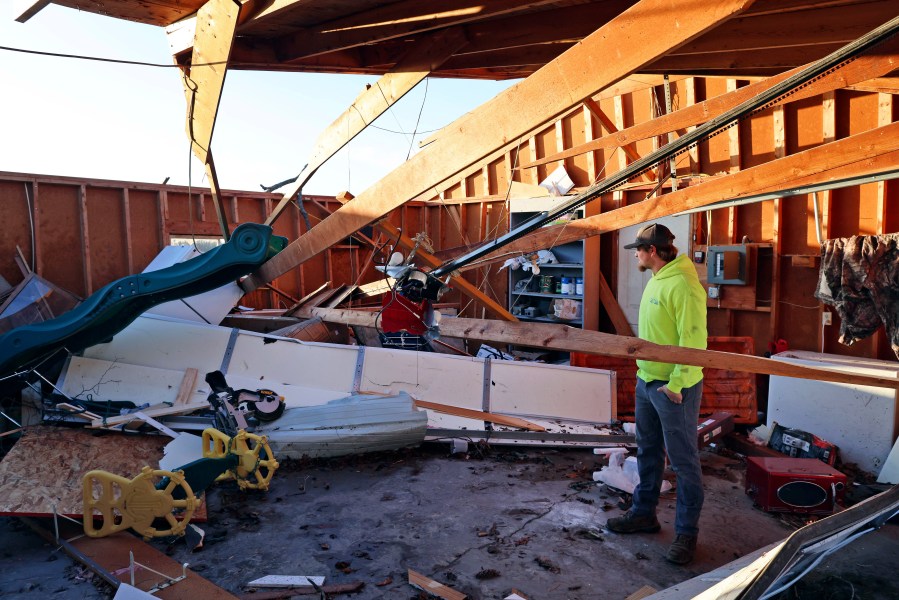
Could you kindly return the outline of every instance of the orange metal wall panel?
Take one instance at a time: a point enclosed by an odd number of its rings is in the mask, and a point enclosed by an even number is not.
[[[127,256],[127,242],[122,232],[125,221],[124,206],[122,199],[122,190],[106,188],[86,187],[87,201],[86,203],[89,233],[89,251],[92,289],[88,293],[93,293],[106,283],[125,276],[129,274]]]
[[[81,210],[78,198],[79,190],[78,186],[41,183],[39,187],[39,193],[37,209],[37,238],[43,246],[43,259],[38,266],[38,274],[59,286],[83,297],[87,294],[84,275],[85,259],[82,248],[81,231]]]
[[[0,228],[0,273],[10,284],[15,284],[22,280],[21,272],[14,261],[17,246],[20,248],[29,266],[34,263],[32,252],[32,221],[29,217],[30,205],[28,197],[31,193],[29,182],[15,181],[0,181],[0,196],[3,200],[3,224]]]
[[[132,259],[134,272],[140,272],[151,262],[164,245],[162,238],[163,233],[159,223],[159,199],[157,191],[129,189],[129,217]]]

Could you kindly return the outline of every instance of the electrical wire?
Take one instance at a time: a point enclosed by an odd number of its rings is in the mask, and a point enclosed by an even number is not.
[[[411,138],[409,148],[407,152],[406,160],[408,161],[414,144],[414,141],[426,101],[427,99],[429,82],[429,78],[425,77],[425,90],[421,105],[418,114]]]

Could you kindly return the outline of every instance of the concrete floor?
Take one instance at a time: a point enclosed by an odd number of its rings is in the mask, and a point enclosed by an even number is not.
[[[364,581],[364,589],[350,598],[417,598],[417,591],[406,582],[409,568],[477,599],[505,598],[514,588],[535,599],[569,599],[624,598],[644,586],[663,589],[713,569],[790,534],[797,525],[754,508],[743,490],[744,461],[703,451],[706,494],[697,559],[685,568],[668,564],[663,557],[673,535],[674,491],[666,495],[660,506],[661,533],[621,536],[603,530],[606,519],[621,514],[619,493],[592,482],[592,472],[601,466],[590,450],[492,447],[479,455],[474,445],[469,456],[449,456],[448,444],[431,444],[407,451],[314,462],[285,461],[267,494],[242,492],[231,484],[220,484],[209,492],[205,546],[191,552],[182,540],[168,546],[163,539],[152,542],[221,587],[239,595],[247,592],[246,583],[266,575],[324,575],[328,584]],[[0,597],[103,598],[108,596],[85,580],[83,569],[8,518],[0,529],[0,559],[9,566],[0,571]]]

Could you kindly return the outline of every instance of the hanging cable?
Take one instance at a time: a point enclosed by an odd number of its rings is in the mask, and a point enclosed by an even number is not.
[[[415,135],[417,134],[418,126],[420,123],[421,116],[426,102],[428,91],[429,78],[425,77],[425,90],[421,105],[418,114],[413,132],[410,141],[410,143],[406,158],[408,162],[414,143]]]

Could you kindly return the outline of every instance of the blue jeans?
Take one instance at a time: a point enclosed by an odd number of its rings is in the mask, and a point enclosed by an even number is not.
[[[664,468],[664,454],[666,450],[672,469],[676,472],[677,490],[675,533],[696,536],[698,532],[698,522],[704,498],[701,468],[698,450],[697,430],[702,391],[702,380],[694,386],[682,389],[683,403],[678,405],[670,401],[666,395],[658,389],[668,382],[660,381],[645,382],[637,377],[636,394],[636,437],[638,449],[637,458],[640,481],[634,492],[632,510],[635,515],[654,515],[658,503]]]

